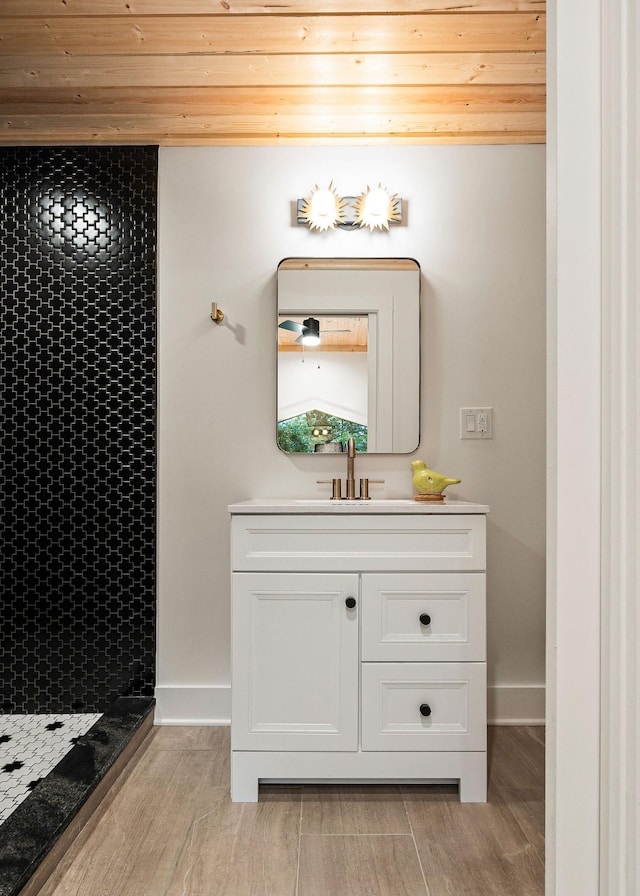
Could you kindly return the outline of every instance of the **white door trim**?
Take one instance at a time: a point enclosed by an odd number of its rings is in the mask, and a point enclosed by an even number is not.
[[[600,157],[600,0],[565,0],[549,4],[549,75],[548,142],[549,173],[548,460],[548,554],[547,675],[547,896],[597,896],[599,891],[600,639],[600,472],[601,258]]]
[[[640,539],[639,411],[640,329],[638,307],[640,276],[640,190],[639,186],[640,124],[638,109],[640,27],[636,0],[567,0],[550,6],[549,199],[549,505],[547,895],[626,896],[640,892],[640,860],[637,849],[640,826],[640,616],[638,607]]]
[[[637,49],[640,35],[636,0],[602,0],[603,114],[602,246],[603,274],[602,285],[603,365],[602,444],[603,458],[602,553],[601,832],[601,894],[635,894],[640,892],[640,859],[637,847],[640,830],[640,732],[637,725],[640,719],[640,612],[638,604],[640,540],[638,502],[640,489],[638,440],[639,406],[640,325],[638,319],[638,299],[640,291],[640,125],[637,102],[640,77]]]

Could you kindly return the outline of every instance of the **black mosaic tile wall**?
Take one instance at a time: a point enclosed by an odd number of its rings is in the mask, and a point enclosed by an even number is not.
[[[0,148],[0,563],[0,712],[103,712],[118,696],[153,694],[155,658],[155,264],[157,153],[156,147]]]

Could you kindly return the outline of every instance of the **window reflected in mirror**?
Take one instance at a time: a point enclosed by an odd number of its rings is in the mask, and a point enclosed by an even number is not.
[[[367,452],[367,426],[315,409],[306,413],[284,420],[278,421],[277,428],[278,447],[289,453],[314,453],[342,452],[346,443],[351,436],[355,439],[356,452]]]

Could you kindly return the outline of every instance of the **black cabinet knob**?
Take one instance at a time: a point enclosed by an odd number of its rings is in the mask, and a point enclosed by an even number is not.
[[[355,608],[356,604],[356,599],[353,597],[347,597],[345,601],[345,604],[347,608],[351,609]]]
[[[420,712],[423,717],[429,717],[431,714],[431,709],[429,705],[427,704],[421,704],[419,710],[420,708]]]
[[[420,615],[420,623],[425,626],[427,626],[431,624],[431,618],[429,614],[425,613],[424,613]]]

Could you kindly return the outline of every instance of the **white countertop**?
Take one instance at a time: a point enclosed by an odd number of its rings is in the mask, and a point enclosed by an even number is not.
[[[489,505],[446,499],[442,502],[420,502],[410,499],[333,500],[326,499],[257,498],[228,505],[228,511],[232,514],[307,514],[311,513],[334,514],[485,514],[490,510]]]

